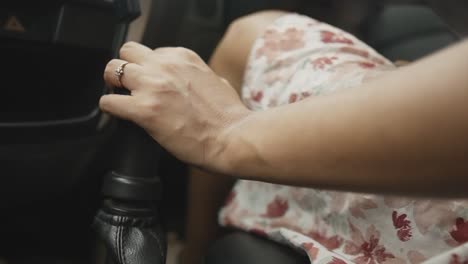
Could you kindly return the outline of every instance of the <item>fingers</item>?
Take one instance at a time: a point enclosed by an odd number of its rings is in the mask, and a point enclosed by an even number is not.
[[[142,64],[145,59],[148,56],[153,52],[151,49],[141,44],[134,42],[127,42],[121,47],[120,52],[120,58],[123,60],[133,63]]]
[[[131,96],[123,95],[111,94],[101,96],[99,104],[100,107],[103,111],[126,120],[134,120],[137,116],[138,112],[137,110],[135,98]]]
[[[139,80],[144,71],[142,66],[138,65],[134,63],[129,63],[124,66],[123,71],[123,75],[121,75],[120,80],[116,73],[116,69],[117,69],[127,61],[115,59],[109,62],[106,67],[104,73],[104,79],[107,84],[116,87],[124,87],[130,90],[136,90],[140,85]]]
[[[202,60],[195,52],[189,49],[181,47],[162,47],[154,50],[154,53],[160,55],[160,56],[181,58],[189,61],[196,62],[201,62]]]

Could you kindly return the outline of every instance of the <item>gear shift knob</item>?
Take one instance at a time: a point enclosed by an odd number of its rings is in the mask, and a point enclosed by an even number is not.
[[[161,197],[162,188],[160,180],[157,174],[157,167],[158,159],[161,149],[147,133],[132,123],[121,121],[120,132],[122,132],[121,139],[122,147],[120,151],[121,156],[117,168],[109,173],[104,179],[102,192],[105,199],[95,218],[93,226],[104,243],[107,250],[107,262],[114,264],[165,264],[166,252],[166,241],[164,231],[162,227],[158,207]]]

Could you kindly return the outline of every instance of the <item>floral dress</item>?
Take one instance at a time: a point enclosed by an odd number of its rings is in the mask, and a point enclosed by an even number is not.
[[[468,200],[451,200],[421,199],[320,190],[241,180],[236,183],[219,215],[220,224],[245,230],[291,246],[307,254],[311,263],[337,264],[344,263],[445,263],[449,264],[468,263],[468,211]],[[353,36],[329,25],[297,14],[288,14],[277,19],[256,41],[251,52],[242,89],[242,97],[247,106],[256,111],[295,102],[308,97],[312,100],[316,97],[342,89],[350,89],[396,68],[393,64],[374,50]]]

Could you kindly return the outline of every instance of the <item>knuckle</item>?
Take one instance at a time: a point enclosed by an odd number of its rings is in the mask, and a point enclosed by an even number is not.
[[[181,55],[185,56],[189,56],[190,54],[190,50],[186,48],[182,47],[176,47],[174,48],[174,52],[175,52]]]
[[[199,57],[195,52],[187,48],[183,47],[175,47],[174,49],[173,47],[173,52],[178,55],[188,59],[193,60],[198,59]]]
[[[105,72],[109,72],[111,69],[114,64],[115,66],[115,61],[114,59],[110,61],[106,64],[105,68]]]
[[[157,79],[153,80],[153,85],[156,87],[158,87],[158,90],[165,90],[170,89],[171,84],[170,83],[168,80],[164,79]]]
[[[140,78],[142,78],[141,80],[144,84],[150,86],[148,87],[157,88],[158,90],[162,89],[166,89],[170,85],[168,81],[165,79],[152,77],[150,76],[143,76]]]
[[[144,119],[153,118],[162,107],[162,102],[155,96],[148,96],[142,100],[140,100],[139,104],[139,108],[142,109],[141,113],[143,113],[143,117],[147,117]]]
[[[155,53],[161,53],[165,52],[169,49],[171,48],[167,47],[158,47],[160,48],[156,48],[152,51]]]
[[[175,73],[177,70],[178,66],[176,62],[171,61],[167,61],[165,62],[160,64],[161,70],[167,73]]]
[[[184,49],[185,56],[191,60],[193,61],[197,61],[201,58],[198,55],[198,54],[193,51],[189,49]]]
[[[129,53],[130,52],[128,48],[126,48],[122,47],[119,52],[120,59],[121,58],[126,57]]]
[[[142,63],[143,66],[147,66],[150,65],[152,66],[160,64],[160,54],[159,56],[158,52],[152,52],[145,56],[145,57]]]
[[[175,52],[179,54],[185,55],[187,50],[187,49],[183,47],[175,47],[171,49],[174,51],[172,52]]]
[[[138,45],[138,43],[133,41],[129,41],[125,43],[124,43],[122,47],[123,48],[129,49],[133,48]]]
[[[105,80],[110,80],[113,73],[115,69],[113,69],[113,65],[115,64],[115,61],[113,60],[111,61],[106,65],[103,76]]]
[[[136,42],[130,41],[131,42],[126,42],[120,49],[119,54],[120,52],[120,57],[122,57],[126,55],[136,46]]]

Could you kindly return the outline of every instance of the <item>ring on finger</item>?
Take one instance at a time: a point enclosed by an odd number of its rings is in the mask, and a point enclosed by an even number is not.
[[[119,83],[121,87],[123,86],[121,80],[124,74],[125,68],[128,63],[129,65],[129,62],[124,62],[115,69],[115,75],[117,76]]]

